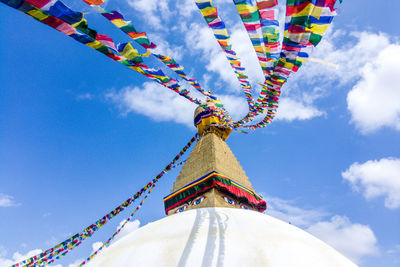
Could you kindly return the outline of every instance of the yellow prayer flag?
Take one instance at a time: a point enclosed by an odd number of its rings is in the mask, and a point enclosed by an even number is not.
[[[50,16],[48,15],[43,13],[41,10],[37,9],[33,9],[26,13],[33,17],[41,21],[47,18],[48,17]]]
[[[120,52],[121,55],[129,60],[133,60],[135,58],[139,56],[139,54],[137,50],[132,47],[131,43],[127,43],[124,48],[122,52]]]
[[[323,9],[322,7],[318,7],[310,3],[305,7],[305,8],[296,14],[291,15],[294,17],[295,17],[312,16],[318,19],[320,19],[321,14]]]
[[[142,57],[148,57],[152,54],[150,50],[146,50],[146,53],[144,54],[139,55]],[[168,57],[170,61],[170,59],[172,58]]]
[[[130,24],[130,21],[125,21],[121,19],[113,19],[115,20],[111,20],[112,23],[119,28],[127,25]]]
[[[241,14],[245,14],[252,13],[258,10],[258,7],[256,6],[252,6],[248,4],[237,4],[236,7],[239,13]]]
[[[260,45],[256,45],[258,46],[254,46],[255,51],[260,53],[264,53],[264,50],[262,46]]]
[[[142,74],[146,74],[145,73],[141,68],[142,67],[136,66],[130,66],[128,67]]]
[[[206,16],[216,13],[216,8],[214,7],[207,7],[205,8],[200,10],[203,16]]]
[[[328,29],[329,25],[329,24],[320,25],[318,24],[312,24],[310,28],[307,28],[307,30],[312,32],[313,33],[320,34],[320,35],[324,34],[324,32]]]
[[[96,41],[88,43],[86,45],[94,49],[97,49],[103,46],[103,44],[96,40]]]

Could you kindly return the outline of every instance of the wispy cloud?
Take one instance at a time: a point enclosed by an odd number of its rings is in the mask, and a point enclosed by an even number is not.
[[[92,253],[98,250],[103,244],[103,242],[99,242],[101,241],[97,242],[94,242],[92,245],[92,250],[91,254]]]
[[[113,240],[113,242],[115,242],[120,239],[134,232],[138,229],[140,228],[140,221],[138,220],[133,220],[135,221],[130,221],[126,223],[124,227]],[[103,244],[103,242],[94,242],[92,245],[92,249],[91,253],[92,253],[98,250]],[[119,224],[116,230],[120,229],[120,228],[126,221],[127,220],[122,220]],[[74,265],[75,266],[81,263],[84,260],[79,260],[81,261]]]
[[[94,97],[94,95],[89,93],[81,93],[83,94],[78,94],[76,97],[77,100],[92,100]]]
[[[79,259],[78,259],[69,264],[68,263],[68,267],[75,267],[80,265],[84,260],[85,259],[81,258]],[[61,264],[60,267],[62,267]]]
[[[345,216],[333,215],[323,210],[311,208],[307,209],[296,206],[294,201],[286,200],[275,197],[266,196],[264,198],[268,205],[267,214],[292,224],[298,226],[322,240],[336,249],[356,263],[361,263],[364,257],[377,254],[379,250],[377,246],[377,240],[373,231],[369,226],[351,222],[350,219]]]
[[[297,75],[293,76],[296,80],[300,80],[312,84],[317,84],[333,82],[338,85],[342,85],[352,83],[362,75],[362,68],[367,64],[374,61],[378,56],[380,51],[384,48],[390,45],[390,39],[385,33],[359,32],[349,32],[342,30],[337,30],[333,27],[330,27],[321,42],[311,53],[311,57],[331,64],[323,64],[313,61],[308,61],[302,66]],[[339,68],[332,68],[332,64]]]
[[[133,112],[147,116],[156,121],[171,121],[185,125],[193,129],[193,113],[196,105],[190,102],[166,88],[154,82],[145,82],[141,89],[138,87],[126,87],[118,91],[113,91],[106,94],[106,99],[117,106],[123,116]],[[277,115],[277,120],[287,121],[300,120],[306,120],[325,115],[326,113],[300,99],[296,100],[288,97],[283,97],[280,102],[280,108]],[[223,102],[230,115],[236,120],[241,118],[248,112],[248,107],[244,97],[239,96],[232,94],[216,94]]]
[[[291,98],[287,97],[282,97],[280,100],[279,108],[277,112],[276,119],[277,120],[293,121],[294,120],[306,120],[325,115],[326,113],[322,111],[311,105],[307,105],[302,101],[297,101]]]
[[[400,131],[400,107],[398,99],[400,99],[400,91],[397,86],[400,82],[400,76],[396,74],[400,68],[400,42],[392,41],[390,37],[384,33],[375,33],[366,31],[360,32],[348,32],[341,30],[334,30],[330,28],[319,46],[312,52],[311,56],[329,64],[321,64],[317,62],[310,61],[304,64],[298,74],[294,76],[294,81],[304,82],[312,87],[322,84],[329,85],[333,84],[351,86],[347,99],[347,106],[352,118],[352,123],[364,134],[373,132],[383,127],[389,127]],[[332,69],[332,65],[339,66]]]
[[[9,195],[0,193],[0,207],[16,207],[21,205],[21,204],[14,201],[14,197]]]
[[[342,178],[349,182],[354,190],[362,193],[365,198],[369,200],[382,196],[385,198],[385,207],[392,209],[400,208],[400,158],[383,158],[379,160],[371,160],[361,164],[357,162],[352,164],[346,171],[342,172]]]
[[[179,14],[185,18],[189,19],[192,15],[192,13],[196,11],[198,9],[196,6],[195,1],[191,0],[177,0],[176,7],[178,10]]]
[[[121,112],[121,113],[125,115],[131,112],[139,113],[151,118],[156,121],[172,121],[186,125],[189,127],[193,127],[193,113],[196,105],[185,99],[179,95],[172,91],[154,82],[147,82],[143,84],[142,89],[138,87],[126,87],[119,91],[115,92],[110,92],[106,94],[106,98],[113,103],[117,105]]]
[[[328,216],[330,214],[322,210],[314,209],[306,209],[298,207],[294,205],[294,201],[282,199],[277,197],[265,196],[264,198],[267,203],[268,207],[266,213],[267,214],[297,226],[300,227],[307,227],[314,223],[319,221]]]
[[[392,249],[387,250],[387,253],[390,254],[399,254],[400,252],[400,244],[395,245]]]
[[[143,18],[145,20],[153,27],[156,29],[162,29],[163,25],[160,18],[161,16],[164,20],[168,20],[172,14],[169,7],[169,0],[127,0],[128,5],[133,8],[139,11]]]
[[[373,231],[369,226],[351,222],[346,216],[342,216],[334,215],[330,220],[318,222],[311,225],[305,230],[329,244],[358,264],[361,262],[363,257],[369,255],[376,255],[379,250],[377,246],[377,240]]]
[[[127,222],[123,229],[122,229],[118,235],[116,240],[123,238],[123,237],[128,235],[134,232],[138,229],[140,228],[140,221],[138,220],[135,220]],[[117,228],[117,229],[121,227],[126,220],[122,220]]]
[[[10,258],[6,258],[6,254],[7,254],[4,250],[2,251],[4,252],[0,253],[0,267],[8,267],[12,265],[13,264],[28,258],[33,256],[42,252],[42,250],[38,249],[33,249],[35,250],[31,250],[24,254],[17,252],[13,253],[12,257]]]

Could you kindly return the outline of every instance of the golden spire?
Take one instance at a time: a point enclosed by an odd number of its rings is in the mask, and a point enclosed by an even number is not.
[[[266,203],[255,194],[251,184],[242,167],[228,146],[225,141],[228,137],[232,130],[221,126],[220,121],[213,113],[199,106],[195,111],[194,118],[195,124],[198,130],[199,139],[175,181],[170,195],[164,198],[167,214],[170,215],[180,210],[207,207],[216,207],[247,208],[261,210],[260,206]],[[207,101],[207,105],[211,106],[214,104]]]

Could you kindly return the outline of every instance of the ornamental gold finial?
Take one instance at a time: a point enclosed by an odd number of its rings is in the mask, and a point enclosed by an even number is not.
[[[205,105],[209,108],[207,109],[203,108],[202,106],[198,106],[195,111],[194,116],[194,124],[198,131],[198,136],[203,136],[211,132],[216,134],[224,140],[228,138],[232,131],[232,129],[228,127],[223,126],[221,121],[216,112],[218,109],[213,99],[208,99]]]

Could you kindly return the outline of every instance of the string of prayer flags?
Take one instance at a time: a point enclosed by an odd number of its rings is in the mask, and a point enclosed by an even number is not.
[[[157,45],[150,41],[145,32],[138,32],[133,25],[131,21],[125,20],[122,14],[116,11],[108,11],[104,8],[100,6],[104,1],[96,1],[92,3],[84,0],[84,2],[88,4],[99,13],[108,20],[121,30],[131,38],[137,43],[147,50],[146,55],[149,53],[156,57],[158,59],[197,90],[206,97],[217,101],[217,97],[213,96],[211,91],[207,90],[204,90],[196,79],[190,78],[186,75],[184,71],[184,67],[180,65],[172,58],[168,56],[163,55],[154,51]],[[232,123],[232,119],[229,114],[226,110],[221,103],[221,109],[215,111],[221,119],[229,127]],[[204,104],[203,107],[208,108]],[[194,103],[200,104],[196,102]]]
[[[167,66],[180,76],[182,78],[204,95],[212,99],[217,99],[216,97],[212,95],[211,91],[207,91],[202,88],[196,79],[194,79],[188,78],[184,71],[184,67],[178,64],[175,60],[168,56],[166,56],[159,54],[153,53],[153,55],[161,61]]]
[[[64,241],[49,249],[43,252],[32,257],[15,264],[11,267],[29,266],[33,266],[45,264],[53,259],[58,258],[63,256],[71,250],[80,245],[82,241],[89,237],[93,235],[95,231],[96,231],[103,226],[114,217],[129,206],[148,189],[149,185],[148,184],[131,197],[125,201],[123,203],[103,217],[87,227],[81,232],[74,235]]]
[[[256,109],[254,113],[250,111],[243,119],[235,123],[235,127],[240,127],[254,129],[264,127],[274,119],[278,105],[281,88],[287,80],[289,76],[292,72],[297,72],[303,63],[308,59],[310,50],[320,42],[322,35],[331,23],[335,14],[334,5],[337,0],[288,0],[286,5],[285,28],[284,37],[279,58],[275,63],[271,73],[267,76],[259,96],[255,104]],[[261,19],[258,25],[256,11],[258,7],[259,17],[261,18],[261,11],[269,11],[263,9],[275,6],[277,2],[273,0],[267,1],[257,1],[257,6],[253,5],[250,0],[234,0],[235,3],[246,29],[249,28],[248,22],[255,24],[249,26],[261,27]],[[259,115],[262,111],[267,113],[264,119],[259,123],[252,125],[243,126],[243,124],[254,119],[255,115]],[[257,53],[259,46],[259,42],[253,40],[259,38],[259,32],[253,31],[248,33]],[[268,17],[263,21],[268,23]]]
[[[272,121],[276,113],[281,88],[287,80],[290,74],[297,71],[308,58],[312,48],[319,44],[323,34],[331,23],[336,14],[334,7],[336,0],[287,0],[286,9],[284,38],[280,55],[272,74],[265,82],[265,89],[269,92],[262,101],[264,108],[268,106],[268,112],[264,119],[259,123],[242,127],[246,128],[255,129],[265,126]]]
[[[123,16],[123,15],[116,11],[108,11],[99,5],[103,3],[91,4],[85,1],[87,3],[99,13],[129,36],[144,48],[148,50],[146,53],[152,54],[156,57],[163,62],[180,76],[190,83],[194,87],[206,96],[215,99],[215,97],[208,91],[203,90],[199,84],[195,79],[189,79],[183,71],[184,68],[177,63],[170,57],[159,54],[154,53],[153,51],[157,46],[148,39],[146,32],[137,32],[137,31],[130,21],[126,21]]]
[[[180,87],[178,81],[169,77],[160,69],[151,68],[143,64],[143,58],[152,54],[202,94],[209,99],[218,100],[209,90],[204,90],[200,85],[197,80],[190,78],[185,74],[183,66],[179,65],[174,59],[156,52],[156,45],[150,41],[145,32],[138,32],[130,21],[125,20],[122,14],[116,11],[108,11],[103,8],[104,0],[82,0],[91,6],[104,17],[125,33],[146,50],[145,54],[141,54],[129,43],[116,44],[109,36],[101,34],[89,27],[83,13],[74,11],[59,0],[0,0],[4,3],[63,33],[81,43],[132,69],[174,91],[190,101],[213,111],[215,115],[219,117],[223,126],[238,130],[242,128],[255,129],[265,126],[272,121],[276,113],[282,86],[285,84],[291,73],[296,72],[308,58],[310,50],[318,44],[336,14],[334,7],[336,0],[286,0],[286,9],[283,41],[280,49],[277,13],[278,0],[234,0],[235,6],[247,32],[265,78],[265,82],[261,86],[261,92],[255,101],[252,95],[252,89],[245,70],[242,66],[239,58],[232,47],[227,29],[211,0],[195,0],[196,4],[207,23],[212,30],[217,41],[236,75],[245,95],[250,110],[240,121],[234,122],[221,103],[215,107],[209,107],[196,98],[192,98],[189,91]],[[264,119],[260,122],[252,125],[247,124],[260,114],[266,114]]]
[[[256,1],[255,6],[251,0],[233,0],[238,11],[245,28],[248,34],[260,64],[262,70],[266,78],[271,74],[279,55],[279,23],[277,19],[277,0],[270,0]]]
[[[207,23],[212,30],[217,41],[220,46],[225,54],[227,59],[236,75],[245,95],[250,110],[254,109],[254,102],[251,91],[252,91],[252,88],[245,70],[242,66],[239,58],[234,50],[232,49],[230,41],[230,37],[224,23],[221,19],[218,14],[217,8],[214,7],[211,0],[195,0],[196,4]]]
[[[270,77],[279,56],[279,23],[277,19],[277,0],[257,0],[255,6],[251,0],[233,0],[238,11],[252,44],[262,70],[266,80]],[[255,104],[255,109],[249,111],[244,118],[236,122],[234,126],[239,127],[245,123],[253,120],[255,116],[263,112],[266,106],[271,106],[267,100],[271,100],[269,98],[265,99],[265,96],[271,94],[268,88],[262,85],[260,94]]]
[[[75,14],[74,17],[78,17],[78,12],[74,12],[64,5],[58,5],[63,6],[63,10],[69,10],[69,11],[54,13],[54,14],[60,17],[58,18],[26,1],[37,3],[46,9],[51,10],[51,7],[61,1],[39,0],[2,0],[0,1],[18,10],[59,31],[76,40],[77,41],[102,53],[113,60],[122,64],[156,81],[166,87],[178,93],[193,103],[200,104],[200,100],[191,97],[188,91],[181,88],[177,81],[166,76],[161,70],[153,73],[151,69],[145,65],[135,63],[120,55],[119,55],[115,44],[111,38],[106,35],[100,35],[94,30],[88,27],[87,21],[83,18],[83,14],[80,16],[81,20],[75,24],[71,25],[64,21],[65,14]],[[135,61],[142,61],[136,58]]]
[[[133,25],[132,25],[130,21],[126,21],[123,16],[123,15],[116,11],[108,11],[98,5],[92,5],[90,6],[94,9],[113,24],[129,36],[145,49],[152,49],[156,48],[156,45],[150,41],[145,32],[137,32]]]
[[[152,186],[149,190],[140,203],[136,208],[130,215],[123,223],[122,225],[118,227],[117,231],[113,233],[113,235],[96,250],[85,260],[78,266],[80,267],[84,265],[94,258],[102,249],[108,246],[111,242],[121,231],[127,224],[127,223],[131,221],[133,217],[136,213],[142,206],[144,202],[148,197],[149,195],[153,190],[156,184],[154,182]]]
[[[155,185],[163,176],[166,173],[175,167],[181,165],[183,162],[176,164],[176,163],[198,138],[197,133],[180,151],[166,167],[148,183],[136,193],[106,215],[87,227],[82,231],[74,235],[53,247],[41,253],[12,265],[12,267],[31,266],[47,265],[53,262],[63,256],[76,247],[80,245],[82,241],[93,235],[97,230],[103,226],[114,217],[131,205],[131,204],[145,192],[149,190],[152,190]],[[141,203],[139,206],[143,203],[143,199]],[[138,209],[136,207],[135,213]]]

